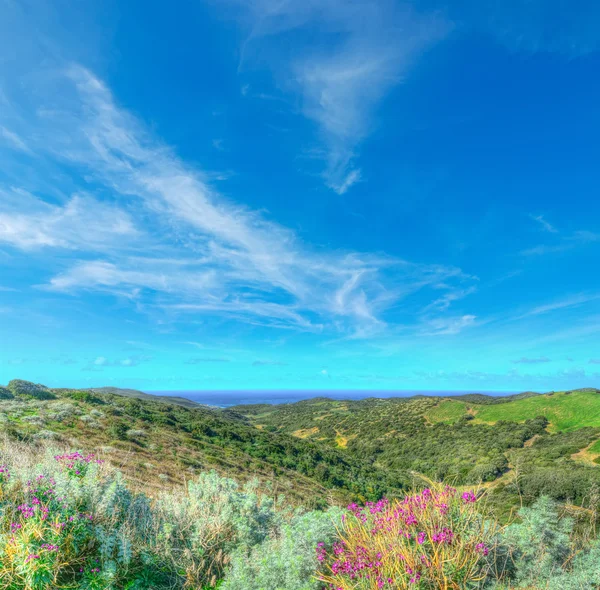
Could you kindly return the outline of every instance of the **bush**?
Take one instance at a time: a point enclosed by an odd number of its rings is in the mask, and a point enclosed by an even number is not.
[[[326,512],[311,512],[297,515],[288,523],[283,525],[278,535],[270,538],[260,545],[254,546],[250,551],[239,550],[234,553],[230,569],[220,590],[318,590],[323,586],[316,578],[319,562],[314,549],[320,541],[324,547],[330,548],[336,534],[336,528],[341,522],[341,509],[331,509]]]
[[[572,518],[560,516],[558,503],[547,497],[541,497],[530,507],[521,508],[518,513],[520,521],[507,526],[499,537],[494,570],[497,578],[512,588],[543,588],[549,590],[593,590],[600,586],[600,544],[596,540],[586,547],[580,547]]]
[[[42,400],[47,400],[54,399],[57,397],[45,386],[40,384],[36,384],[26,381],[15,379],[8,383],[7,388],[14,396]]]
[[[9,590],[45,590],[49,588],[92,589],[173,589],[214,587],[222,576],[230,553],[242,547],[246,550],[263,541],[281,521],[282,516],[271,499],[257,495],[255,486],[240,488],[232,481],[212,474],[203,474],[185,493],[164,495],[155,503],[145,495],[131,492],[118,472],[107,468],[90,455],[78,453],[48,454],[42,463],[32,467],[6,446],[15,444],[4,441],[4,464],[0,468],[0,587]]]
[[[429,589],[471,587],[485,578],[488,570],[488,556],[493,544],[494,526],[486,524],[476,509],[476,495],[472,492],[458,494],[455,488],[436,486],[392,503],[384,499],[376,503],[369,503],[363,508],[351,505],[342,526],[339,538],[330,552],[324,544],[317,547],[318,558],[323,564],[319,579],[337,590],[378,590],[385,587],[396,589],[414,588]]]
[[[14,397],[10,390],[6,387],[0,386],[0,400],[4,400],[13,399]]]

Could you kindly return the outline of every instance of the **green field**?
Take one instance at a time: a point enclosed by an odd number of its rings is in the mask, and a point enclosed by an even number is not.
[[[547,429],[551,432],[567,432],[586,427],[600,427],[600,394],[594,391],[584,391],[550,393],[503,403],[499,403],[490,405],[470,404],[455,400],[444,400],[429,411],[426,415],[431,422],[438,422],[451,423],[456,421],[470,410],[475,422],[492,424],[502,420],[516,422],[521,422],[540,416],[546,417],[550,423]]]
[[[426,417],[430,422],[435,423],[439,422],[452,424],[458,420],[467,413],[467,403],[451,400],[444,400],[427,412]]]

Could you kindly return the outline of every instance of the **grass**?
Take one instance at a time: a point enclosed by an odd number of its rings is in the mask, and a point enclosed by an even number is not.
[[[474,407],[476,420],[481,422],[492,423],[502,420],[521,422],[537,416],[545,416],[550,423],[547,429],[551,432],[567,432],[586,427],[600,427],[600,394],[589,391],[578,391],[572,393],[558,392],[551,395],[547,394],[502,404]]]
[[[502,420],[522,423],[538,416],[545,416],[550,423],[548,427],[548,432],[568,432],[586,427],[600,427],[600,394],[591,390],[583,390],[571,392],[559,392],[520,399],[500,404],[467,404],[461,401],[451,400],[442,401],[426,413],[426,418],[431,422],[454,423],[468,412],[474,416],[474,422],[492,424]],[[600,453],[600,446],[596,452]]]
[[[455,422],[467,413],[467,405],[464,403],[451,400],[444,400],[434,407],[425,415],[428,420],[433,423],[441,422],[450,424]]]

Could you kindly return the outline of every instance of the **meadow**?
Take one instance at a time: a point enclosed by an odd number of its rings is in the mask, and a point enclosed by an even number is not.
[[[548,429],[551,432],[572,431],[584,427],[600,427],[600,396],[596,390],[584,389],[585,390],[553,392],[498,404],[480,404],[451,400],[445,400],[441,402],[425,415],[433,422],[454,422],[467,415],[473,416],[476,422],[492,424],[502,420],[522,423],[533,416],[545,416],[549,422]]]

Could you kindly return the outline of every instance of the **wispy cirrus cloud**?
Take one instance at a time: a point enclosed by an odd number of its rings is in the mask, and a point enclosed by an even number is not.
[[[559,252],[567,251],[582,245],[600,242],[600,234],[589,230],[577,230],[568,234],[564,234],[555,227],[549,223],[541,216],[531,216],[534,220],[538,222],[546,232],[557,235],[557,240],[551,244],[543,244],[530,248],[521,251],[521,255],[528,256],[536,256]]]
[[[146,356],[137,356],[116,360],[110,360],[103,356],[98,356],[88,364],[88,367],[94,368],[109,367],[123,367],[125,368],[138,366],[141,363],[150,361],[152,357]]]
[[[423,5],[430,9],[441,9],[456,23],[458,28],[468,31],[474,30],[481,34],[492,36],[510,51],[526,53],[550,53],[572,57],[584,55],[597,51],[600,46],[600,34],[595,24],[600,17],[600,7],[595,0],[580,0],[575,11],[572,5],[562,0],[505,0],[501,2],[487,0],[414,0],[417,6]]]
[[[511,361],[515,364],[537,364],[550,362],[550,359],[546,357],[522,357],[519,359]]]
[[[462,316],[442,318],[434,318],[425,321],[422,330],[422,334],[427,336],[446,335],[453,335],[458,333],[467,328],[474,326],[477,320],[476,316],[467,314]]]
[[[16,133],[5,127],[0,124],[0,141],[2,141],[10,147],[17,150],[28,154],[32,153],[26,142]]]
[[[234,204],[218,193],[199,169],[189,167],[170,149],[150,134],[143,124],[117,105],[109,89],[89,71],[76,65],[54,75],[58,88],[51,88],[63,108],[50,111],[40,104],[36,111],[39,142],[35,152],[78,171],[80,183],[110,191],[111,200],[100,200],[84,191],[55,204],[16,188],[4,192],[10,197],[0,205],[0,239],[24,250],[67,248],[82,253],[42,286],[46,290],[71,294],[94,291],[129,297],[139,305],[171,314],[216,314],[254,324],[314,331],[333,330],[365,337],[387,328],[386,312],[416,294],[430,290],[434,299],[446,298],[437,311],[442,314],[457,297],[454,290],[464,293],[475,280],[456,267],[412,262],[380,254],[330,251],[314,248],[300,241],[294,232],[245,207]],[[468,324],[470,315],[454,324]],[[455,330],[447,325],[440,330]]]
[[[423,52],[447,33],[452,26],[437,13],[420,13],[408,5],[388,1],[374,2],[363,0],[252,0],[238,3],[243,6],[249,33],[243,48],[241,69],[269,64],[280,86],[300,97],[303,115],[315,123],[322,143],[322,153],[314,152],[325,161],[324,180],[327,186],[340,195],[361,180],[362,172],[357,162],[360,143],[368,136],[372,128],[374,108],[392,87],[400,83]],[[311,44],[298,43],[288,50],[290,38],[309,28],[311,32]]]
[[[545,219],[543,215],[529,215],[533,220],[539,223],[542,229],[550,233],[558,233],[558,230],[550,223]]]
[[[99,201],[85,194],[75,195],[63,204],[51,204],[22,189],[12,187],[7,189],[0,188],[0,242],[26,250],[47,247],[90,250],[104,250],[134,239],[138,233],[130,216],[117,207]]]
[[[186,360],[184,364],[193,365],[208,363],[227,363],[232,361],[228,358],[220,357],[194,357]]]
[[[523,319],[532,316],[542,315],[556,311],[577,307],[596,301],[600,300],[600,294],[596,293],[578,293],[580,294],[571,295],[551,302],[536,306],[514,318],[516,320]]]
[[[257,360],[252,363],[253,366],[286,366],[289,364],[281,361],[271,360]]]

